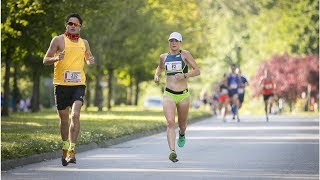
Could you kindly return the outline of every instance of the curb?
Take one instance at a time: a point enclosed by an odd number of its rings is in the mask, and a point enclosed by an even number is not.
[[[157,129],[147,131],[124,136],[117,138],[108,140],[98,143],[98,144],[93,142],[88,144],[82,145],[77,146],[77,152],[83,152],[98,148],[105,148],[128,141],[139,138],[153,135],[159,133],[164,132],[167,128],[164,126]],[[18,167],[26,165],[45,161],[54,159],[59,158],[61,157],[61,153],[59,149],[57,151],[38,154],[33,155],[16,159],[12,159],[3,161],[1,161],[1,171],[5,171]],[[189,120],[188,124],[191,124],[205,119],[211,117],[209,116],[204,116],[206,117],[202,117],[195,119],[193,119]]]

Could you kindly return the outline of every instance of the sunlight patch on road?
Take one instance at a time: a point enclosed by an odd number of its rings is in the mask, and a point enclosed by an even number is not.
[[[235,130],[238,131],[257,130],[319,130],[319,126],[259,126],[241,127],[231,127],[219,126],[215,127],[205,126],[190,126],[189,128],[188,126],[188,131],[201,131],[205,130],[224,131],[231,131]]]
[[[85,158],[80,158],[83,159],[101,159],[99,160],[104,159],[137,159],[140,157],[137,155],[132,155],[124,154],[126,155],[116,154],[104,155],[106,154],[102,155],[95,155],[89,156]]]
[[[265,136],[221,136],[211,137],[205,136],[207,137],[200,137],[202,136],[195,137],[189,136],[188,139],[199,140],[319,140],[319,136],[318,135],[304,134],[298,134],[296,135],[289,135],[269,136],[271,135]]]

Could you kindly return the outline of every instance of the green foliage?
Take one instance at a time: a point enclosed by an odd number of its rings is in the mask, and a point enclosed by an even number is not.
[[[207,33],[206,39],[211,43],[207,48],[211,50],[203,60],[203,66],[201,66],[201,84],[209,81],[214,82],[220,79],[223,73],[228,72],[230,63],[239,63],[241,67],[243,74],[249,77],[253,76],[263,60],[270,58],[274,54],[278,53],[299,54],[318,54],[319,42],[318,28],[319,20],[318,12],[319,6],[319,1],[310,1],[298,0],[292,1],[286,0],[280,1],[276,0],[258,1],[251,1],[247,0],[241,1],[222,0],[218,1],[206,1],[200,1],[202,9],[207,8],[201,15],[207,23],[204,29]],[[241,51],[236,51],[239,46]],[[209,87],[207,86],[200,85],[204,87]]]
[[[1,28],[2,34],[1,38],[2,40],[3,41],[9,38],[17,38],[21,36],[22,34],[21,29],[22,29],[28,25],[29,25],[29,21],[26,20],[27,16],[36,15],[41,16],[44,12],[41,8],[40,4],[36,2],[28,0],[13,0],[15,1],[10,0],[6,0],[1,2],[1,14],[2,12],[1,20],[2,24]]]
[[[201,76],[190,80],[195,91],[199,92],[203,89],[211,90],[214,83],[222,77],[223,73],[228,72],[230,63],[236,63],[240,65],[243,73],[248,77],[253,76],[263,60],[270,58],[274,54],[280,54],[284,53],[301,55],[308,54],[318,54],[319,44],[319,17],[318,13],[319,5],[319,0],[269,0],[259,1],[243,0],[239,1],[227,0],[189,0],[185,1],[169,0],[124,0],[120,1],[114,0],[107,1],[101,0],[94,1],[80,0],[76,2],[69,0],[59,0],[55,1],[41,0],[32,1],[28,0],[6,0],[1,2],[2,17],[1,22],[2,62],[8,54],[15,66],[24,67],[18,73],[19,81],[30,81],[35,74],[45,77],[52,76],[53,66],[44,67],[41,62],[52,37],[61,34],[65,30],[64,23],[66,15],[72,12],[80,13],[84,21],[81,32],[81,36],[89,41],[93,54],[96,58],[96,68],[86,68],[91,82],[98,81],[100,76],[102,80],[112,77],[109,73],[114,73],[114,86],[121,95],[115,96],[122,98],[127,95],[126,87],[130,86],[135,90],[141,82],[152,80],[153,75],[161,53],[168,51],[167,36],[174,31],[178,31],[182,33],[184,39],[182,48],[190,51],[200,66]],[[18,87],[24,91],[30,91],[22,94],[31,94],[31,88]],[[91,85],[89,89],[93,91],[96,87]],[[6,65],[2,63],[2,68]]]

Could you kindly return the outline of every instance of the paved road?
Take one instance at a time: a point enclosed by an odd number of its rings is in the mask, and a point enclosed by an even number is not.
[[[177,149],[179,163],[173,163],[168,160],[168,151],[165,133],[162,133],[112,146],[108,148],[101,148],[77,154],[78,165],[72,164],[66,167],[62,167],[59,159],[24,166],[2,173],[2,180],[22,179],[27,180],[61,179],[72,180],[83,180],[87,179],[94,180],[120,180],[124,179],[153,180],[181,179],[186,180],[209,179],[278,179],[319,179],[319,121],[318,116],[273,116],[269,123],[264,122],[264,116],[243,116],[240,123],[229,120],[226,124],[215,118],[210,118],[190,125],[186,134],[187,140],[185,147]]]

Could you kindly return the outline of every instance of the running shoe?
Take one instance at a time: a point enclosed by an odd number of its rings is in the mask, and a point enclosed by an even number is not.
[[[68,162],[66,163],[76,163],[75,153],[72,149],[71,151],[68,151],[67,156],[65,160]]]
[[[61,159],[62,163],[63,166],[67,166],[68,164],[68,162],[66,160],[68,150],[64,149],[62,149],[62,155]]]
[[[186,141],[185,136],[186,135],[181,135],[179,130],[179,137],[177,141],[177,143],[179,147],[183,147],[184,146]]]
[[[175,151],[173,149],[170,153],[169,158],[171,161],[175,163],[176,162],[178,162],[177,155]]]
[[[269,118],[267,114],[266,118],[266,122],[269,122]]]

